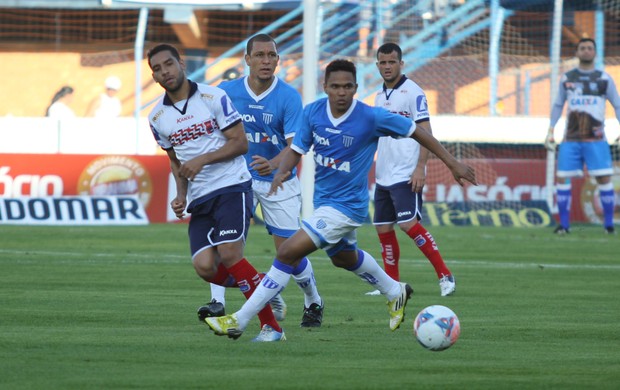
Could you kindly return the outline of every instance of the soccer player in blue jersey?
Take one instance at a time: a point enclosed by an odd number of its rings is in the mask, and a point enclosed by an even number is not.
[[[290,148],[280,163],[279,170],[272,181],[271,192],[276,193],[289,176],[291,171],[298,163],[302,155],[314,148],[315,169],[314,215],[302,221],[302,228],[280,246],[271,268],[254,293],[237,312],[227,316],[206,318],[206,322],[216,334],[237,338],[242,334],[252,317],[286,286],[294,269],[304,257],[320,248],[325,250],[335,266],[351,272],[380,291],[388,299],[389,327],[393,331],[400,327],[405,315],[405,307],[413,290],[408,284],[396,281],[387,275],[371,255],[356,246],[356,230],[368,216],[368,176],[379,137],[387,135],[398,137],[412,137],[435,154],[446,164],[460,184],[465,180],[476,183],[474,170],[458,161],[431,135],[409,119],[378,107],[371,107],[354,98],[357,89],[355,64],[347,60],[336,60],[327,65],[323,87],[328,96],[305,106],[302,128],[296,135]]]
[[[422,148],[415,140],[409,138],[399,139],[385,136],[380,138],[378,145],[375,174],[376,184],[374,197],[375,209],[373,220],[381,246],[381,253],[386,273],[396,280],[400,280],[399,270],[400,248],[394,227],[395,223],[408,235],[433,266],[439,281],[441,297],[453,294],[456,288],[455,278],[443,260],[433,236],[420,222],[422,218],[423,190],[426,178],[426,165],[429,153],[426,148]],[[384,81],[383,88],[376,94],[375,105],[408,118],[425,130],[432,134],[426,97],[422,89],[414,82],[401,73],[402,62],[402,50],[397,44],[389,42],[382,45],[377,51],[377,67]],[[368,295],[378,295],[379,291],[375,290]]]
[[[281,159],[288,149],[296,132],[301,128],[303,107],[300,95],[296,90],[274,75],[279,59],[276,42],[268,34],[258,34],[248,39],[245,60],[249,68],[249,75],[235,80],[224,82],[219,85],[228,95],[244,120],[244,126],[249,144],[249,149],[245,156],[252,179],[252,185],[254,196],[254,207],[260,204],[265,225],[268,232],[273,238],[276,251],[282,243],[300,228],[299,217],[301,210],[301,199],[300,184],[294,167],[291,174],[282,184],[282,189],[276,194],[268,196],[274,175],[277,171]],[[293,278],[304,293],[305,301],[301,327],[321,327],[323,313],[323,302],[318,292],[312,266],[305,256],[292,273]],[[219,310],[223,316],[224,288],[217,285],[212,285],[212,302],[199,309],[205,312],[204,318],[214,316]],[[278,320],[284,319],[285,305],[278,294],[275,301],[270,302],[275,315]]]
[[[589,38],[579,40],[576,55],[579,60],[578,67],[564,74],[561,79],[557,97],[551,111],[550,124],[545,144],[550,150],[555,150],[554,128],[562,113],[564,103],[568,101],[566,128],[563,142],[559,146],[557,169],[558,184],[556,190],[556,198],[560,221],[554,232],[560,235],[569,234],[570,228],[571,178],[583,176],[583,164],[587,166],[588,174],[594,177],[597,183],[604,216],[603,225],[606,233],[613,234],[615,231],[613,222],[615,203],[615,195],[612,181],[613,167],[610,149],[604,131],[606,101],[608,100],[614,108],[618,120],[620,121],[620,98],[614,81],[608,73],[595,69],[596,42]]]
[[[252,265],[244,257],[245,242],[250,222],[252,198],[251,177],[243,157],[248,148],[241,117],[223,90],[188,80],[184,72],[185,67],[176,48],[167,44],[160,44],[151,49],[147,56],[153,79],[165,90],[165,94],[149,115],[150,126],[157,143],[168,155],[176,185],[176,195],[170,204],[176,216],[182,220],[186,211],[191,214],[188,231],[193,264],[197,274],[205,281],[226,286],[237,286],[247,298],[251,295],[260,281],[260,276]],[[285,339],[284,333],[276,320],[270,307],[267,305],[257,313],[261,322],[261,331],[254,341],[277,341]]]

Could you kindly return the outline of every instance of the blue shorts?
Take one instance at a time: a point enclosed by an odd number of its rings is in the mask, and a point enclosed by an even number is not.
[[[412,191],[411,186],[408,182],[402,182],[387,187],[376,184],[374,197],[375,209],[373,220],[373,224],[377,225],[408,222],[415,218],[420,221],[422,217],[421,211],[423,202],[422,199],[422,193],[417,193]]]
[[[583,176],[583,170],[584,162],[587,167],[590,176],[607,176],[613,174],[613,168],[609,144],[605,140],[589,142],[569,141],[564,142],[559,145],[557,176],[561,178],[578,177]]]
[[[194,207],[192,211],[188,229],[189,235],[190,246],[192,257],[197,253],[205,249],[229,242],[233,242],[242,239],[245,241],[249,229],[252,206],[252,191],[245,192],[235,192],[218,195]]]

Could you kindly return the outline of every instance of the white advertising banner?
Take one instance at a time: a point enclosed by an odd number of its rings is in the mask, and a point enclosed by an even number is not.
[[[129,195],[125,196],[71,196],[29,197],[0,197],[0,224],[29,225],[147,225],[149,221],[143,205],[137,195]]]

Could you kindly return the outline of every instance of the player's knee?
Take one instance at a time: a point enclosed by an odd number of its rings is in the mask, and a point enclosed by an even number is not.
[[[348,268],[347,263],[341,259],[333,258],[332,256],[331,261],[332,263],[335,267],[347,269]]]
[[[611,182],[611,176],[596,176],[595,179],[598,185],[603,185],[607,184]]]
[[[212,267],[209,267],[204,264],[200,262],[195,262],[193,263],[195,271],[199,277],[206,281],[210,281],[214,278],[216,274],[216,270]]]
[[[220,260],[224,266],[229,267],[233,265],[237,262],[244,257],[244,247],[242,243],[229,243],[227,244],[218,246],[217,250]]]
[[[401,230],[406,233],[414,226],[418,223],[418,220],[416,219],[406,222],[397,224]]]
[[[358,259],[357,255],[357,251],[341,251],[329,257],[333,265],[337,267],[349,270],[353,268],[357,265]]]
[[[277,251],[276,258],[281,262],[287,264],[293,265],[297,259],[296,260],[296,255],[294,253],[294,248],[293,248],[285,242],[286,243],[281,244],[278,249]]]

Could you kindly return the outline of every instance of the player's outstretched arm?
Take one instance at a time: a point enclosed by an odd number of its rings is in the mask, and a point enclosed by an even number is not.
[[[475,170],[471,167],[460,162],[445,149],[434,136],[418,125],[411,137],[443,161],[446,166],[450,169],[455,179],[460,185],[464,184],[463,179],[475,185],[477,185],[475,174]]]
[[[278,188],[282,188],[282,183],[288,179],[294,167],[298,165],[301,158],[301,154],[295,151],[289,147],[284,154],[280,162],[279,167],[277,172],[274,176],[268,196],[276,193]]]

